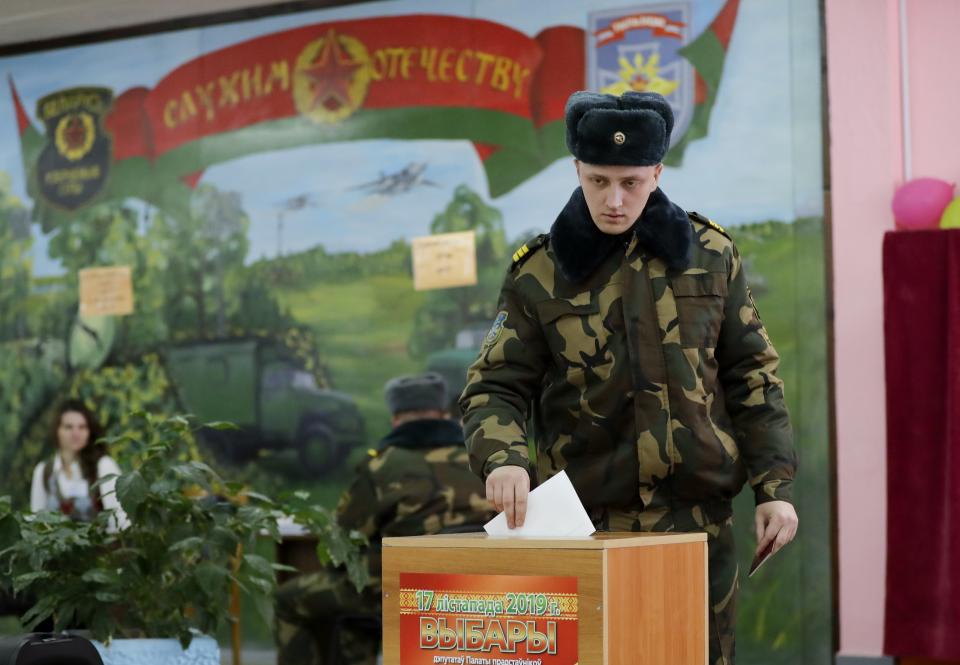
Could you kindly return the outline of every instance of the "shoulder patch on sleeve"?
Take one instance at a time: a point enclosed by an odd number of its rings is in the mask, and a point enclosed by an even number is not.
[[[482,347],[483,351],[497,342],[496,341],[500,338],[506,321],[508,317],[508,311],[499,311],[490,330],[485,337]]]
[[[688,215],[690,219],[701,224],[705,225],[721,234],[729,239],[733,240],[729,232],[721,226],[705,216],[700,214],[701,213],[690,211]]]
[[[512,260],[511,271],[519,267],[537,250],[544,245],[548,236],[545,233],[537,236],[520,247],[512,256]]]

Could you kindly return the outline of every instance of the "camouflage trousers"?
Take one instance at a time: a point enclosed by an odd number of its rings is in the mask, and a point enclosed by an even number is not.
[[[708,535],[708,575],[710,612],[708,612],[709,624],[709,665],[735,665],[735,653],[736,600],[739,587],[739,572],[733,533],[733,517],[718,523],[705,525],[700,529]],[[614,531],[643,531],[636,513],[628,512],[617,513],[609,511],[599,520],[598,529]]]
[[[342,569],[324,569],[319,572],[297,576],[281,585],[275,593],[275,636],[278,653],[278,665],[375,665],[381,642],[379,618],[381,614],[380,579],[373,579],[368,587],[358,593]]]

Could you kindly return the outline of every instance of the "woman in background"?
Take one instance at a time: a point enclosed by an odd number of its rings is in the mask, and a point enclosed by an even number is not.
[[[81,400],[71,399],[61,405],[55,418],[51,438],[55,451],[50,458],[37,464],[32,477],[30,506],[32,511],[48,510],[59,511],[77,520],[90,521],[102,510],[114,510],[108,525],[111,531],[125,528],[129,522],[115,495],[115,477],[105,481],[95,489],[91,489],[96,481],[106,476],[120,474],[119,466],[108,454],[105,444],[97,440],[103,435],[101,429],[93,415]]]

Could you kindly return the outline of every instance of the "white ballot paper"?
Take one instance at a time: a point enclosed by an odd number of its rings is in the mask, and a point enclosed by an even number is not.
[[[587,536],[593,534],[595,529],[566,473],[562,471],[537,487],[529,494],[526,514],[523,526],[509,530],[505,513],[501,512],[484,526],[485,531],[492,536],[565,537]]]

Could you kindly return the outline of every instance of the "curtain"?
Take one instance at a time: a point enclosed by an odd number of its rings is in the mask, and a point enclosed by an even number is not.
[[[887,562],[885,624],[885,653],[897,656],[914,656],[944,660],[960,660],[960,229],[887,233],[883,247],[887,431]]]

